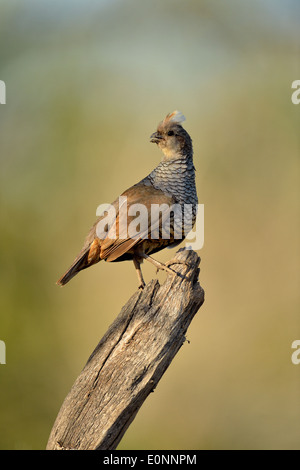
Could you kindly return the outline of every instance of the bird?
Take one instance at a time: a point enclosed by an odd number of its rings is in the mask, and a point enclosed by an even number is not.
[[[81,250],[70,267],[56,283],[62,287],[81,271],[101,261],[114,262],[132,260],[137,273],[140,290],[145,287],[141,266],[144,260],[151,262],[156,268],[177,274],[169,266],[155,259],[150,255],[167,247],[171,248],[181,243],[194,225],[196,220],[198,200],[195,179],[195,169],[193,161],[193,150],[192,139],[188,133],[182,126],[185,117],[180,111],[176,110],[167,115],[158,125],[156,130],[150,137],[150,142],[155,143],[162,152],[162,159],[149,175],[125,191],[110,205],[113,215],[108,218],[108,210],[99,216],[87,235]],[[131,237],[128,233],[128,229],[132,223],[139,227]],[[143,218],[138,219],[140,223],[136,224],[137,214],[146,213]],[[137,206],[141,211],[133,211]]]

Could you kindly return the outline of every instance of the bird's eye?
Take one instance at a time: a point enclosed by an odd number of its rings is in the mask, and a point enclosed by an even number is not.
[[[170,130],[167,135],[169,136],[173,136],[174,135],[174,131]]]

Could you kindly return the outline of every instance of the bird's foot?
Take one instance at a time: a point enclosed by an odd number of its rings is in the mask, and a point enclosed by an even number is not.
[[[174,259],[167,261],[165,264],[167,267],[178,264],[182,264],[185,265],[190,268],[192,267],[190,263],[185,262],[187,261],[179,260],[174,258]]]
[[[160,262],[145,254],[144,253],[143,258],[150,262],[157,268],[157,273],[159,270],[163,270],[171,274],[177,274],[174,270],[170,269],[167,265]]]

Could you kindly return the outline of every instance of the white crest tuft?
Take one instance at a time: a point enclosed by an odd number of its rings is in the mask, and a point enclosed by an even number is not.
[[[176,110],[173,112],[168,114],[164,120],[163,123],[171,122],[180,124],[181,122],[185,121],[186,118],[185,117],[182,113],[182,112]]]

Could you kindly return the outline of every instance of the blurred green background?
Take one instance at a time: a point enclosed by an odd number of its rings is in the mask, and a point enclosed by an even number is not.
[[[205,204],[205,244],[199,254],[202,258],[200,280],[207,298],[188,331],[188,339],[156,389],[147,400],[118,447],[122,449],[300,449],[300,366],[291,364],[292,342],[300,337],[299,304],[299,180],[299,106],[291,104],[291,83],[300,77],[299,50],[299,1],[259,0],[253,2],[205,0],[108,0],[91,1],[60,0],[2,0],[0,6],[0,78],[7,86],[6,105],[0,105],[1,291],[0,339],[6,342],[8,364],[0,366],[0,449],[43,449],[63,400],[97,343],[138,284],[132,263],[101,263],[79,275],[65,289],[58,288],[54,282],[70,266],[95,218],[97,205],[113,201],[121,192],[148,174],[160,162],[160,151],[148,140],[161,118],[177,108],[187,117],[185,127],[193,138],[199,202]],[[166,262],[177,249],[162,251],[156,258]],[[146,281],[156,276],[153,266],[143,267]]]

